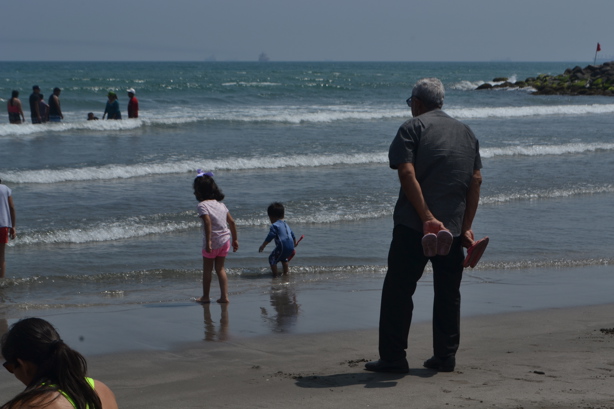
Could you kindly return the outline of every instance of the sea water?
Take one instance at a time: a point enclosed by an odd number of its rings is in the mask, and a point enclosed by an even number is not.
[[[489,270],[490,276],[534,268],[546,271],[611,264],[614,238],[613,204],[614,99],[600,96],[533,96],[529,89],[510,88],[477,92],[476,87],[499,76],[519,80],[542,73],[559,74],[575,63],[168,63],[70,62],[62,63],[0,62],[0,95],[4,104],[13,89],[19,90],[28,124],[10,125],[6,116],[0,122],[0,179],[12,189],[17,212],[18,238],[7,246],[7,279],[0,281],[0,315],[10,318],[32,309],[61,309],[181,302],[200,296],[202,232],[191,185],[198,167],[211,172],[226,196],[224,201],[238,225],[240,249],[226,258],[232,300],[251,292],[272,291],[266,254],[257,252],[270,227],[265,208],[273,201],[284,202],[287,222],[298,236],[305,235],[290,266],[294,286],[299,288],[333,279],[348,288],[366,278],[383,277],[392,229],[392,213],[399,189],[397,175],[387,164],[387,149],[401,123],[412,116],[405,102],[416,79],[427,76],[440,77],[446,88],[444,111],[470,125],[479,140],[484,167],[481,200],[474,226],[476,237],[490,236],[491,244],[473,275]],[[29,123],[28,96],[36,83],[47,98],[54,87],[60,87],[64,122],[39,125]],[[88,111],[102,117],[108,91],[117,91],[125,119],[128,88],[135,88],[140,104],[139,119],[85,121]]]

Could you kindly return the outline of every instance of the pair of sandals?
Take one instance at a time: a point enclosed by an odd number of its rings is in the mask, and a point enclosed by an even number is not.
[[[452,234],[446,230],[440,230],[437,234],[429,233],[423,236],[422,243],[424,255],[429,258],[439,255],[440,256],[445,256],[449,253],[453,240]],[[468,248],[466,257],[463,262],[463,267],[469,267],[474,268],[481,258],[489,242],[489,237],[485,237],[475,242]]]

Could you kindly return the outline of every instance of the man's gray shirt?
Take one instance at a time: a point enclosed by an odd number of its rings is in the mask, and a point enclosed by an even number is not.
[[[460,235],[465,211],[467,194],[474,170],[482,169],[478,140],[468,126],[452,118],[440,109],[435,109],[405,122],[399,129],[389,149],[389,161],[391,169],[397,169],[402,163],[412,163],[426,203],[433,215],[456,237]],[[423,232],[423,223],[401,188],[394,212],[394,224],[407,226],[419,232]]]

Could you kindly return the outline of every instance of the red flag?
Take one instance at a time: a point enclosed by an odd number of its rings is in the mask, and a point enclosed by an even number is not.
[[[599,42],[597,45],[596,52],[597,52],[601,51],[601,47]]]

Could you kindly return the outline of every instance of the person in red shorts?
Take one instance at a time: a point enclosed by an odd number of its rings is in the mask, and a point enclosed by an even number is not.
[[[11,194],[12,194],[11,189],[4,185],[0,184],[0,278],[4,278],[6,273],[5,254],[5,249],[6,245],[10,239],[14,239],[16,235],[15,225],[16,223],[16,214]]]
[[[128,92],[127,93],[129,98],[128,109],[128,118],[138,118],[138,111],[139,109],[138,104],[138,100],[135,96],[135,91],[132,87],[126,91]]]

